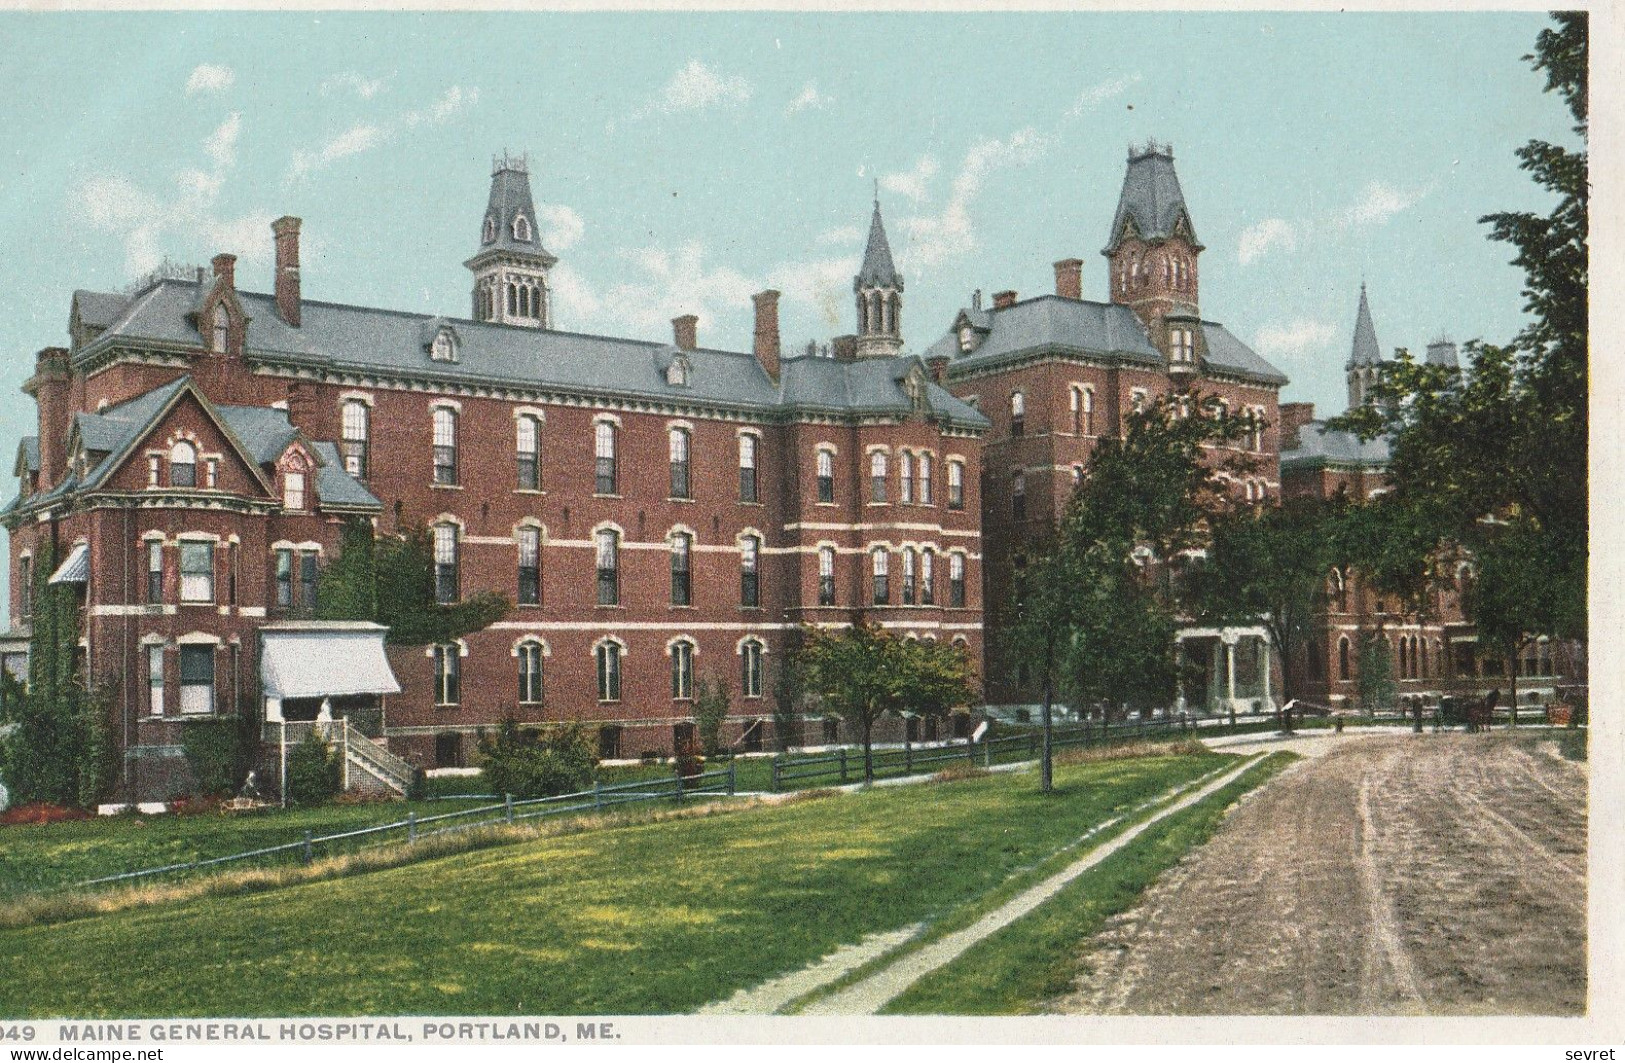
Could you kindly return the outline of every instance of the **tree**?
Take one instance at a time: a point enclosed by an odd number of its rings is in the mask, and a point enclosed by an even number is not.
[[[802,647],[794,655],[810,688],[820,696],[828,708],[857,723],[863,739],[865,783],[873,781],[872,732],[874,723],[887,711],[945,712],[954,705],[966,703],[974,695],[969,658],[955,647],[903,640],[864,620],[846,629],[805,629]]]
[[[539,728],[523,728],[510,716],[501,723],[495,738],[481,734],[479,747],[485,779],[496,792],[523,798],[534,798],[582,791],[591,783],[596,765],[596,752],[585,728],[577,722]]]
[[[1360,646],[1358,659],[1357,698],[1362,712],[1369,714],[1392,706],[1397,689],[1393,674],[1393,663],[1388,641],[1379,631],[1368,634]]]
[[[482,591],[453,603],[437,602],[433,542],[426,527],[409,527],[396,536],[375,538],[364,522],[346,527],[340,556],[323,569],[318,599],[321,619],[372,621],[389,626],[388,643],[400,645],[420,645],[449,642],[500,620],[512,607],[508,598],[494,591]]]
[[[701,677],[696,684],[694,703],[694,715],[701,749],[705,757],[714,758],[722,752],[721,731],[731,706],[730,690],[726,681],[709,677]]]

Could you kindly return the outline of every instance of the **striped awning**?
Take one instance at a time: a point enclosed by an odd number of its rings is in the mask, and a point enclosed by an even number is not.
[[[89,569],[89,544],[82,543],[75,546],[67,558],[49,578],[48,583],[52,585],[64,583],[84,583],[88,581]]]

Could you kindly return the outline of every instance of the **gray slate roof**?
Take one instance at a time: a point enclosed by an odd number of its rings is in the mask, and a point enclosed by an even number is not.
[[[1116,213],[1113,220],[1106,252],[1114,251],[1123,237],[1125,221],[1132,220],[1141,237],[1149,241],[1169,237],[1182,216],[1192,242],[1200,247],[1177,177],[1171,152],[1151,150],[1130,157]]]
[[[956,371],[992,366],[1041,350],[1056,350],[1087,354],[1159,368],[1165,363],[1160,352],[1151,344],[1137,316],[1126,306],[1045,295],[989,311],[961,310],[974,321],[979,313],[986,318],[988,333],[974,350],[962,352],[957,335],[950,332],[928,348],[923,357],[951,357]],[[1207,347],[1206,368],[1266,384],[1286,385],[1288,378],[1217,322],[1203,321],[1202,326]]]
[[[1381,352],[1375,333],[1364,285],[1362,283],[1350,359],[1346,369],[1380,364],[1382,360]]]
[[[343,462],[335,444],[330,442],[318,442],[313,444],[323,463],[318,469],[315,486],[319,500],[324,506],[361,507],[372,509],[382,509],[382,503],[365,487],[345,471]]]
[[[1386,465],[1390,456],[1389,442],[1385,437],[1363,442],[1354,432],[1328,430],[1324,421],[1309,421],[1300,430],[1298,447],[1280,452],[1281,466],[1336,464],[1345,465],[1378,466]]]
[[[481,244],[475,258],[493,252],[503,252],[554,258],[542,245],[537,215],[534,207],[528,171],[504,159],[493,174],[486,217],[495,221],[494,239],[484,240],[484,218],[481,223]],[[515,218],[521,215],[525,217],[529,226],[530,240],[515,239],[513,227]]]
[[[855,289],[888,287],[903,291],[903,280],[895,267],[882,221],[879,203],[876,199],[863,262],[854,282]]]
[[[130,299],[126,296],[115,293],[104,293],[85,290],[78,290],[73,293],[72,302],[80,322],[84,325],[96,328],[106,328],[112,325],[128,306]]]
[[[819,410],[906,411],[911,407],[899,386],[886,406],[854,406],[842,398],[852,392],[844,382],[823,394],[786,384],[783,389],[769,378],[754,354],[707,349],[686,352],[692,366],[689,386],[668,384],[658,353],[670,344],[457,320],[449,320],[459,339],[457,363],[431,361],[424,326],[433,316],[305,300],[302,305],[302,327],[290,327],[276,312],[272,295],[238,291],[238,299],[249,319],[246,340],[247,353],[317,368],[395,373],[420,381],[473,382],[557,391],[573,395],[649,399],[772,412],[803,406]],[[196,283],[163,280],[137,299],[117,324],[79,353],[85,360],[114,346],[143,342],[198,348],[201,336],[187,316],[196,299]],[[931,404],[958,426],[984,429],[988,422],[977,412],[944,393]],[[861,376],[874,370],[855,368],[862,363],[836,363]],[[858,387],[856,391],[873,400],[873,389]]]
[[[19,474],[24,467],[30,472],[38,472],[40,467],[39,441],[37,436],[25,436],[20,440],[16,465]]]

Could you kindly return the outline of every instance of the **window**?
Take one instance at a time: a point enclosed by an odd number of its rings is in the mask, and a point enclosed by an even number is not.
[[[1254,452],[1261,452],[1263,448],[1263,439],[1265,424],[1265,417],[1263,408],[1255,408],[1250,411],[1251,424],[1249,430],[1249,447]]]
[[[958,553],[949,554],[949,607],[960,608],[965,607],[965,555]]]
[[[370,420],[370,409],[364,401],[348,400],[342,406],[341,451],[346,472],[356,478],[367,479],[369,470]]]
[[[1071,480],[1074,491],[1082,484],[1084,477],[1084,466],[1080,465],[1073,465],[1071,469]]]
[[[458,528],[451,524],[436,524],[433,529],[433,545],[436,597],[437,602],[443,604],[456,602],[459,598],[459,557]]]
[[[919,477],[918,488],[918,500],[921,505],[933,505],[933,460],[931,454],[923,453],[918,456]]]
[[[916,562],[917,556],[915,551],[911,548],[907,548],[902,551],[902,591],[901,600],[903,605],[914,605],[916,601]]]
[[[1086,388],[1081,391],[1082,414],[1083,412],[1082,429],[1083,434],[1090,436],[1095,435],[1094,407],[1094,393],[1092,389]]]
[[[431,648],[434,673],[434,693],[436,707],[454,706],[460,703],[460,646],[455,643],[435,645]]]
[[[596,652],[598,691],[598,700],[602,702],[615,702],[621,700],[621,662],[622,650],[619,644],[612,642],[603,642],[598,645]]]
[[[671,646],[672,672],[672,698],[678,700],[688,700],[693,698],[693,664],[694,646],[690,641],[679,640]]]
[[[283,474],[283,496],[284,508],[289,511],[303,511],[305,507],[305,473],[290,471]]]
[[[457,442],[457,413],[452,409],[440,407],[433,411],[433,480],[434,484],[455,485],[458,481]]]
[[[205,487],[212,489],[216,488],[218,483],[218,460],[211,458],[205,462]]]
[[[196,449],[190,442],[180,441],[173,445],[170,454],[170,486],[175,487],[196,487]]]
[[[180,649],[180,709],[183,715],[197,715],[213,713],[215,708],[215,647],[211,645],[182,645]]]
[[[616,424],[608,421],[599,421],[595,427],[595,493],[603,495],[616,495],[617,483]]]
[[[452,334],[447,330],[442,329],[435,337],[431,345],[431,360],[453,362],[457,360]],[[490,298],[487,292],[486,299]]]
[[[886,452],[877,450],[870,455],[871,503],[882,503],[886,502],[887,487],[888,465]]]
[[[666,371],[667,385],[685,387],[689,385],[690,377],[690,366],[686,357],[678,356],[673,358]]]
[[[518,699],[521,704],[538,705],[543,702],[543,647],[537,642],[532,641],[520,644],[517,651],[518,669]]]
[[[163,555],[162,542],[158,540],[149,540],[147,544],[147,566],[146,599],[147,604],[160,604],[163,600]],[[28,583],[24,577],[22,587],[26,590]],[[25,614],[30,611],[24,607],[23,611]]]
[[[970,324],[965,324],[960,327],[958,333],[959,342],[961,350],[967,352],[971,350],[973,345],[973,332]]]
[[[920,554],[920,572],[919,595],[920,605],[934,605],[935,598],[934,591],[934,554],[932,550],[926,549]]]
[[[223,353],[227,352],[230,319],[229,312],[224,303],[217,303],[214,309],[212,317],[212,350],[218,353]]]
[[[293,567],[294,551],[286,549],[278,549],[275,554],[275,576],[277,605],[281,607],[291,607],[294,601],[293,594]]]
[[[516,453],[517,487],[522,490],[540,490],[540,420],[532,415],[520,415],[516,422]]]
[[[827,547],[819,547],[819,569],[818,602],[819,606],[833,606],[835,602],[835,548]]]
[[[903,504],[911,504],[914,499],[914,457],[909,451],[902,451],[899,458],[899,501]]]
[[[181,585],[180,598],[181,602],[204,603],[214,602],[214,544],[206,542],[181,542],[180,549]]]
[[[687,606],[691,604],[691,557],[692,537],[685,533],[676,533],[671,536],[670,576],[671,580],[671,604],[675,606]]]
[[[1186,328],[1175,328],[1170,331],[1170,352],[1171,360],[1177,364],[1190,364],[1194,362],[1193,331]]]
[[[482,231],[482,242],[489,243],[495,240],[496,230],[496,223],[493,217],[488,215],[485,220]]]
[[[530,225],[527,218],[522,214],[516,214],[513,224],[514,239],[522,241],[529,241],[531,237],[531,232]]]
[[[670,487],[671,498],[691,498],[690,467],[690,432],[683,428],[672,428],[669,433]]]
[[[238,605],[238,580],[239,546],[236,542],[229,542],[226,547],[227,605]]]
[[[888,554],[884,548],[876,548],[872,553],[873,595],[873,602],[877,605],[884,605],[889,603],[889,591]]]
[[[147,649],[148,689],[149,711],[151,715],[160,716],[164,714],[165,702],[164,647],[160,645],[149,645]]]
[[[948,465],[948,508],[954,510],[963,510],[965,505],[964,492],[964,466],[962,462],[950,461]]]
[[[161,460],[160,456],[148,456],[148,486],[157,486],[159,483]]]
[[[1024,473],[1017,471],[1012,478],[1011,494],[1012,502],[1012,516],[1014,521],[1024,521],[1027,515],[1026,506],[1025,478]]]
[[[319,577],[318,555],[313,551],[300,553],[300,591],[301,595],[300,606],[303,611],[314,612],[317,608],[317,600]]]
[[[832,452],[827,450],[819,450],[816,455],[817,502],[829,504],[834,502],[834,472],[833,468],[834,456]]]
[[[1025,416],[1024,411],[1024,397],[1022,392],[1018,391],[1012,393],[1010,401],[1010,412],[1011,416],[1010,431],[1011,437],[1020,437],[1024,435]]]
[[[1338,679],[1347,681],[1350,677],[1350,646],[1348,638],[1341,638],[1338,645]]]
[[[759,560],[761,541],[753,536],[746,536],[740,540],[741,556],[741,603],[743,607],[754,608],[760,606],[759,583]]]
[[[1081,388],[1073,387],[1070,391],[1069,396],[1071,420],[1071,430],[1073,434],[1078,435],[1082,434],[1082,399],[1083,393]]]
[[[1131,392],[1131,408],[1134,413],[1141,413],[1145,411],[1147,400],[1147,392],[1142,389],[1133,389]]]
[[[517,603],[521,605],[538,605],[541,601],[540,530],[534,527],[522,527],[516,530],[517,558]]]
[[[619,605],[618,563],[619,543],[619,534],[611,529],[597,532],[596,541],[597,602],[601,606]]]
[[[747,434],[739,436],[739,463],[740,497],[742,502],[753,503],[758,501],[757,476],[757,451],[758,441],[757,436]]]
[[[747,698],[761,698],[763,693],[763,643],[752,638],[745,640],[741,648],[741,687],[742,695]]]

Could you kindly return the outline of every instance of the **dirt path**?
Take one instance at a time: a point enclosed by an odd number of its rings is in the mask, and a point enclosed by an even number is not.
[[[1581,1014],[1586,1000],[1586,775],[1580,767],[1552,757],[1524,737],[1428,733],[1339,742],[1290,769],[1238,807],[1216,838],[1192,854],[1092,941],[1076,991],[1053,1004],[1056,1011],[1079,1013],[1182,1014]]]

